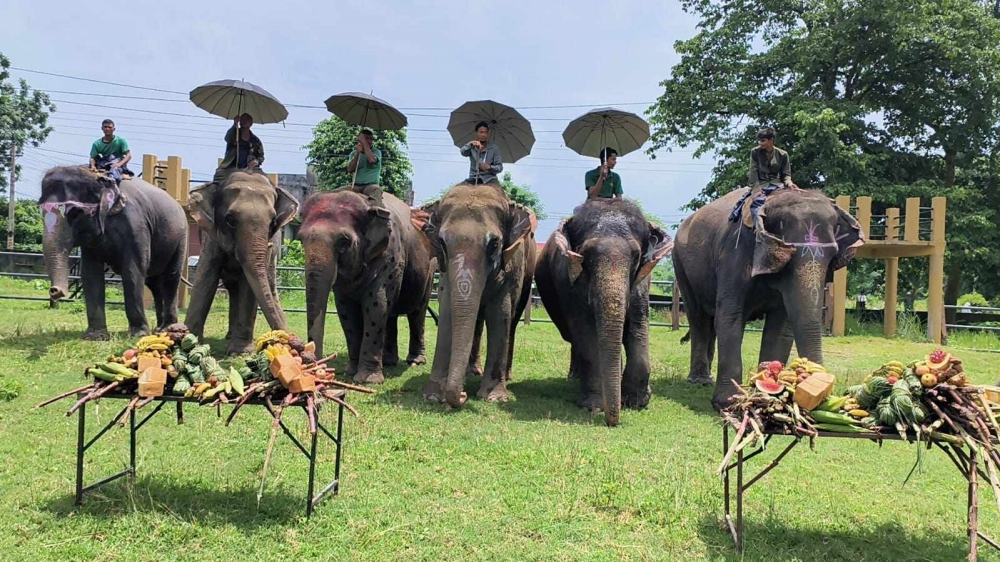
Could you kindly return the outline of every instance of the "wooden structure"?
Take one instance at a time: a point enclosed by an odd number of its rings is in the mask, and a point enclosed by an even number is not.
[[[898,286],[898,258],[926,256],[930,258],[928,281],[928,317],[927,336],[936,343],[941,344],[945,331],[944,308],[944,273],[946,197],[932,197],[930,208],[922,207],[920,198],[907,198],[903,216],[898,208],[890,208],[873,223],[872,218],[872,197],[857,197],[855,215],[865,233],[865,244],[857,250],[856,258],[884,259],[886,263],[884,332],[887,337],[895,335],[897,316]],[[846,322],[847,268],[843,268],[834,273],[833,291],[832,332],[835,336],[844,335]],[[838,207],[851,213],[851,197],[841,196],[835,200]],[[929,211],[929,218],[921,219],[922,211]],[[884,234],[872,235],[873,231],[884,230]],[[921,224],[929,225],[922,233]]]
[[[188,261],[191,255],[200,255],[200,243],[198,233],[198,228],[194,220],[187,211],[188,195],[192,181],[190,170],[183,168],[181,157],[175,156],[168,156],[167,160],[159,160],[156,155],[144,154],[142,162],[142,178],[149,183],[163,189],[185,209],[188,217],[188,247],[182,269],[182,276],[190,281],[188,274]],[[185,307],[188,287],[183,282],[178,289],[178,307]],[[278,186],[278,174],[266,174],[272,185]],[[146,288],[146,308],[152,307],[152,296]]]

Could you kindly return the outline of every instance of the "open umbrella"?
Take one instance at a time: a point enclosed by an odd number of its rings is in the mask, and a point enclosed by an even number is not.
[[[211,114],[228,119],[234,119],[245,113],[250,114],[255,123],[266,124],[282,122],[288,117],[288,111],[274,96],[259,86],[240,80],[220,80],[199,86],[190,92],[189,98],[195,105]],[[239,160],[239,142],[236,143],[237,163]]]
[[[491,100],[469,101],[452,112],[447,128],[456,146],[460,147],[476,138],[475,125],[480,122],[487,122],[490,127],[490,141],[497,145],[501,154],[501,161],[505,163],[513,163],[529,154],[535,140],[529,121],[513,108]]]
[[[584,156],[599,157],[604,147],[611,147],[621,156],[640,148],[648,139],[650,135],[648,123],[635,114],[609,107],[592,110],[571,121],[563,133],[564,142],[567,147]]]
[[[349,124],[377,130],[400,130],[407,126],[407,119],[402,113],[387,102],[370,94],[365,94],[358,92],[346,92],[332,96],[324,102],[328,110]],[[353,189],[357,174],[357,166],[351,184]]]

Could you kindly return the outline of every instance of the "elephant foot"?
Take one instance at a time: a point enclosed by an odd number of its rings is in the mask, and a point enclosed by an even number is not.
[[[110,336],[109,332],[105,329],[89,329],[83,334],[82,339],[88,341],[106,341],[110,340]]]
[[[716,412],[720,413],[726,408],[730,405],[730,401],[728,397],[727,398],[713,397],[711,403],[713,408]]]
[[[583,397],[577,401],[577,406],[588,410],[592,412],[602,411],[604,406],[603,396],[599,394],[591,394]]]
[[[406,360],[407,364],[413,366],[418,365],[422,365],[426,364],[427,360],[423,352],[415,354],[412,353],[407,356]]]
[[[572,368],[568,371],[567,378],[570,380],[575,380],[580,378],[578,373],[573,369]]]
[[[358,371],[358,367],[356,363],[352,362],[348,364],[345,370],[345,375],[349,377],[354,377]]]
[[[647,408],[651,395],[649,388],[641,391],[627,391],[622,393],[622,402],[624,407],[637,410]]]
[[[128,336],[131,338],[143,337],[151,334],[148,327],[130,327],[128,330]]]
[[[687,377],[687,381],[691,384],[702,386],[709,386],[714,384],[713,378],[708,374],[698,374],[693,372]]]
[[[467,376],[483,376],[484,372],[483,368],[476,363],[470,363],[467,369]]]
[[[444,394],[442,386],[437,380],[430,379],[423,389],[423,395],[426,400],[431,402],[440,403],[444,402]]]
[[[255,351],[255,347],[253,342],[230,341],[227,346],[227,355],[239,355]]]
[[[383,354],[382,361],[383,366],[392,367],[398,365],[399,361],[398,355],[391,355]]]
[[[361,384],[382,384],[385,379],[383,373],[380,371],[358,371],[353,378],[354,382]]]
[[[489,402],[507,402],[510,398],[510,394],[505,384],[500,383],[490,386],[482,385],[477,393],[477,396],[482,399]]]

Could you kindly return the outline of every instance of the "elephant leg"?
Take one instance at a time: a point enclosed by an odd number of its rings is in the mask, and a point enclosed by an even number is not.
[[[369,292],[369,296],[364,302],[361,351],[358,363],[358,369],[353,380],[358,383],[377,384],[384,382],[383,363],[382,355],[385,345],[388,311],[391,304],[387,302],[387,298],[384,287],[378,287]]]
[[[580,368],[578,364],[579,360],[578,358],[578,354],[571,349],[569,370],[567,376],[568,380],[575,380],[580,378],[579,371]]]
[[[178,291],[181,281],[182,266],[185,258],[184,248],[178,251],[174,261],[174,266],[170,267],[162,274],[157,279],[157,286],[162,299],[163,307],[162,312],[163,316],[160,320],[160,324],[164,328],[179,321],[178,310]],[[154,295],[157,293],[157,289],[153,289]]]
[[[746,321],[745,323],[742,301],[736,306],[731,303],[720,303],[715,318],[715,325],[719,348],[718,373],[712,401],[714,408],[719,409],[728,406],[728,398],[738,391],[736,387],[742,384],[743,366],[741,351]]]
[[[153,297],[155,314],[156,318],[156,323],[153,329],[154,332],[158,332],[162,330],[163,324],[163,300],[159,285],[159,277],[147,278],[146,283],[146,287],[148,287]]]
[[[210,241],[210,237],[201,238],[210,242],[202,248],[191,291],[189,303],[185,319],[185,323],[193,334],[201,338],[203,335],[205,322],[217,292],[220,275],[220,269],[216,259],[217,249]]]
[[[385,335],[384,346],[382,352],[382,362],[383,366],[390,367],[395,366],[399,363],[398,352],[398,315],[389,315],[385,325]]]
[[[700,385],[710,385],[714,382],[711,373],[711,367],[715,349],[715,332],[714,319],[696,306],[690,306],[687,312],[691,347],[690,370],[687,379],[689,383]]]
[[[409,329],[409,342],[408,355],[406,360],[409,365],[421,365],[426,364],[425,347],[425,335],[424,335],[426,316],[426,306],[422,306],[407,314],[408,325]]]
[[[226,292],[226,298],[229,304],[228,309],[228,315],[227,330],[225,336],[227,342],[233,338],[234,332],[240,321],[239,314],[239,300],[241,285],[240,280],[231,278],[222,280],[222,284]]]
[[[84,340],[103,341],[110,339],[106,324],[105,301],[104,263],[86,251],[81,251],[81,279],[83,286],[87,315],[88,328],[83,335]]]
[[[451,357],[452,329],[452,316],[450,306],[450,291],[444,274],[438,290],[438,300],[440,304],[438,318],[438,327],[434,355],[430,377],[423,390],[423,395],[426,400],[434,402],[444,402],[444,389],[446,384]]]
[[[571,354],[575,358],[574,368],[581,385],[581,392],[580,399],[576,402],[577,406],[592,411],[602,411],[604,404],[603,390],[600,377],[598,357],[597,335],[596,331],[588,328],[582,330],[578,328],[574,330]]]
[[[506,386],[509,372],[508,360],[510,347],[510,336],[511,326],[514,321],[513,316],[513,305],[510,295],[504,295],[499,302],[494,301],[480,311],[480,315],[485,321],[487,333],[487,355],[486,368],[477,395],[488,401],[507,401],[510,396]]]
[[[765,320],[759,357],[758,362],[766,362],[775,360],[787,363],[794,340],[790,322],[787,317],[787,311],[782,307],[767,313]]]
[[[132,264],[122,270],[122,281],[125,305],[125,310],[129,325],[128,336],[133,337],[149,335],[149,327],[143,304],[145,281],[145,275],[136,264]]]
[[[482,366],[480,366],[481,348],[481,343],[483,332],[485,325],[485,318],[481,309],[477,319],[469,361],[467,373],[470,376],[482,376],[484,373]]]
[[[253,341],[257,311],[257,303],[256,298],[248,282],[242,277],[233,283],[233,287],[230,291],[230,324],[227,339],[227,354],[233,355],[240,354],[253,350]]]
[[[624,329],[623,340],[626,356],[626,360],[622,383],[622,402],[625,407],[637,409],[641,409],[647,406],[650,399],[651,393],[649,382],[650,377],[649,342],[649,317],[648,294],[640,290],[633,291]]]
[[[335,294],[335,304],[344,334],[348,349],[349,363],[345,374],[351,378],[358,373],[358,365],[362,347],[363,329],[363,321],[362,308],[359,302],[339,297]]]

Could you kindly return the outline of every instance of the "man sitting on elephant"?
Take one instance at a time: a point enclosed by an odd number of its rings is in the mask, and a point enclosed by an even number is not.
[[[235,119],[233,125],[227,132],[225,136],[226,146],[226,152],[222,162],[217,169],[213,178],[213,182],[221,182],[230,174],[237,170],[264,173],[259,169],[264,160],[264,150],[261,140],[250,131],[253,124],[253,118],[249,113],[245,113]]]
[[[358,136],[358,142],[348,162],[347,172],[355,174],[352,190],[368,197],[379,210],[384,210],[383,199],[383,192],[379,185],[382,167],[382,152],[373,146],[374,140],[374,133],[368,129],[363,129]],[[346,185],[333,191],[338,191],[352,188]]]
[[[607,198],[622,199],[623,191],[620,175],[612,171],[616,164],[617,158],[617,153],[615,149],[608,147],[603,149],[600,156],[603,164],[597,168],[589,171],[585,174],[585,188],[587,192],[587,199]]]
[[[470,158],[470,174],[465,183],[474,185],[483,184],[500,185],[498,178],[503,169],[500,151],[496,144],[489,142],[489,124],[484,121],[478,123],[475,129],[477,138],[461,147],[461,155]]]
[[[757,136],[759,145],[751,150],[750,159],[751,166],[749,175],[750,189],[738,202],[730,217],[730,222],[739,220],[742,207],[748,197],[754,196],[750,210],[755,223],[758,210],[764,203],[770,194],[783,187],[795,190],[800,189],[791,179],[789,156],[787,152],[774,146],[775,131],[771,126],[758,131]]]
[[[115,135],[115,123],[110,119],[105,119],[102,123],[103,136],[93,142],[90,153],[89,166],[91,171],[96,172],[100,170],[106,171],[106,175],[114,180],[116,186],[122,181],[124,173],[130,177],[134,175],[127,169],[127,164],[131,159],[131,154],[127,140],[123,137]]]

